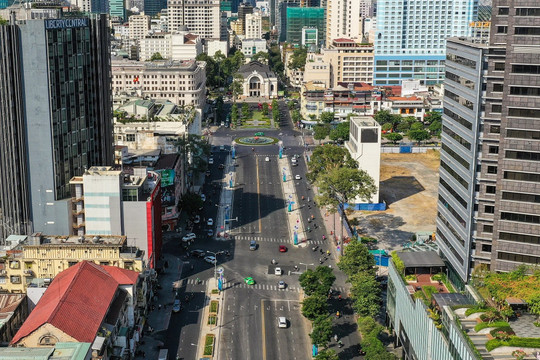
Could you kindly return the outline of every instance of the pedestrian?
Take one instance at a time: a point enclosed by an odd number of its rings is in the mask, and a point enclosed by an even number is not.
[[[334,336],[334,340],[337,342],[338,341],[338,337],[336,333]]]
[[[158,304],[158,310],[161,310],[162,306],[161,304]]]

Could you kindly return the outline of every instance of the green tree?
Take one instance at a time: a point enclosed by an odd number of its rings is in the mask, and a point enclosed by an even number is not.
[[[318,317],[322,315],[328,315],[328,306],[326,300],[326,296],[318,295],[314,295],[304,299],[302,303],[302,312],[303,316],[312,321]]]
[[[287,103],[287,105],[289,109],[289,110],[293,110],[295,106],[295,102],[291,100]]]
[[[425,116],[424,115],[423,122],[428,125],[432,124],[434,122],[439,121],[437,122],[442,122],[442,116],[440,113],[436,112],[428,112]]]
[[[242,105],[242,110],[241,110],[243,119],[244,118],[248,118],[250,115],[250,111],[249,106],[248,104],[244,102]]]
[[[320,174],[316,179],[315,183],[319,190],[319,194],[316,198],[317,203],[321,206],[329,206],[332,211],[335,211],[339,205],[348,203],[353,199],[358,197],[364,201],[368,201],[377,189],[371,176],[364,170],[342,167],[333,170],[327,173]]]
[[[160,53],[158,52],[155,53],[151,56],[150,61],[164,60],[164,59]]]
[[[204,61],[206,64],[206,85],[208,89],[215,89],[219,87],[223,86],[223,77],[221,76],[221,72],[215,60],[206,53],[200,53],[196,58],[197,61]]]
[[[296,49],[295,49],[292,54],[291,59],[288,65],[289,68],[295,70],[299,70],[304,69],[306,63],[307,55],[307,47],[300,47]]]
[[[344,249],[344,253],[338,264],[339,269],[344,272],[347,276],[351,277],[356,274],[363,272],[366,272],[374,276],[375,272],[375,261],[373,255],[369,253],[367,246],[357,241],[351,242]]]
[[[312,344],[322,347],[327,348],[332,336],[333,332],[332,326],[332,322],[331,318],[327,315],[323,315],[316,318],[313,322],[313,329],[309,336],[312,340]]]
[[[408,138],[417,142],[418,143],[422,142],[431,138],[431,136],[429,132],[425,130],[415,130],[411,129],[407,134]]]
[[[295,109],[295,110],[292,111],[292,115],[291,116],[292,120],[295,125],[299,122],[301,122],[302,118],[302,117],[299,111]]]
[[[187,159],[187,170],[196,174],[203,172],[207,169],[207,158],[211,152],[211,147],[208,143],[207,139],[201,136],[193,134],[189,134],[185,137],[180,138],[176,144],[183,159]]]
[[[338,124],[334,129],[332,129],[329,135],[330,139],[337,142],[342,143],[349,140],[350,127],[350,123],[348,120],[347,122],[343,122]]]
[[[410,127],[410,123],[406,121],[402,121],[395,127],[395,131],[401,133],[405,133],[409,131]],[[391,123],[390,125],[392,126]],[[387,124],[389,124],[388,122]]]
[[[233,102],[235,103],[238,96],[243,94],[243,82],[244,80],[242,75],[237,73],[236,75],[235,73],[234,79],[231,85],[231,90],[233,97]]]
[[[318,124],[313,127],[314,132],[314,139],[319,140],[324,140],[330,133],[330,129],[329,125],[325,124]]]
[[[334,121],[334,116],[335,116],[334,112],[322,112],[319,119],[322,123],[329,124]]]
[[[530,298],[528,300],[529,311],[534,314],[540,317],[540,293],[537,292],[537,293]]]
[[[380,110],[382,111],[379,111],[374,115],[374,119],[382,126],[383,124],[388,123],[392,124],[392,129],[395,130],[396,126],[400,123],[401,123],[402,119],[400,115],[392,114],[389,111],[385,110]]]
[[[381,128],[384,131],[391,131],[393,127],[391,123],[386,123],[382,125]],[[399,124],[398,127],[399,129]]]
[[[394,144],[395,144],[403,139],[403,137],[401,134],[397,133],[388,133],[384,135],[385,138],[389,140]]]
[[[218,96],[216,100],[216,122],[219,123],[219,122],[224,120],[223,117],[224,108],[223,107],[224,105],[223,96]]]
[[[9,22],[5,19],[0,16],[0,26],[3,25],[9,25]]]
[[[339,360],[339,356],[336,354],[335,350],[331,349],[324,349],[320,351],[319,351],[318,355],[313,359],[317,360]]]
[[[357,313],[361,316],[376,316],[380,311],[380,285],[376,280],[373,272],[364,271],[355,274],[349,277],[349,281],[351,284],[351,294],[353,301],[353,307],[356,313]]]
[[[187,192],[187,193],[183,195],[179,202],[178,206],[179,210],[185,211],[185,213],[190,214],[191,214],[195,212],[200,208],[203,206],[203,202],[199,194],[198,194],[191,192]]]
[[[353,169],[358,168],[358,163],[354,160],[352,158],[349,152],[345,148],[335,145],[329,144],[324,146],[319,146],[315,148],[308,164],[308,171],[307,177],[311,182],[315,182],[319,175],[341,167],[345,167]]]
[[[252,61],[260,61],[264,63],[268,62],[269,56],[268,52],[259,51],[261,52],[257,52],[252,58]]]
[[[411,130],[423,130],[424,128],[424,124],[418,121],[413,121],[415,122],[411,122],[410,129]]]
[[[336,278],[334,274],[332,269],[325,266],[319,266],[314,271],[310,269],[300,275],[299,279],[301,287],[302,287],[306,295],[310,296],[313,295],[320,295],[324,296],[327,295]]]
[[[283,73],[284,69],[284,65],[282,61],[281,52],[279,45],[275,44],[270,47],[268,51],[269,57],[269,66],[282,81],[284,77]]]
[[[238,125],[238,108],[236,103],[234,103],[231,108],[231,121],[234,125]]]
[[[269,106],[266,102],[262,104],[262,109],[263,113],[265,116],[268,115],[269,110]]]
[[[442,128],[442,124],[441,121],[436,120],[432,122],[431,123],[428,128],[432,135],[437,136],[439,136],[441,132]]]

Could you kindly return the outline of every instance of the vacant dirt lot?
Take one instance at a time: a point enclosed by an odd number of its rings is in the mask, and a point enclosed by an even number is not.
[[[434,231],[436,214],[439,160],[439,151],[430,151],[425,154],[381,154],[381,170],[380,197],[381,201],[386,201],[388,208],[385,212],[372,212],[362,211],[356,212],[348,218],[356,217],[359,221],[359,233],[379,239],[379,248],[384,248],[390,251],[400,249],[406,241],[410,239],[412,234],[419,231]]]

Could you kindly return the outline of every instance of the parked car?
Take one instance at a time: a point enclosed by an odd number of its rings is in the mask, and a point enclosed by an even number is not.
[[[224,169],[225,165],[224,167],[224,164],[219,164],[218,168],[220,169]]]
[[[214,233],[213,229],[208,229],[207,232],[208,237],[213,237]]]
[[[208,164],[211,165],[213,165],[214,161],[214,160],[211,156],[208,160]]]
[[[205,251],[198,249],[194,250],[192,250],[191,253],[192,256],[195,256],[200,258],[205,257],[206,253]]]
[[[210,217],[207,221],[207,226],[213,226],[213,219],[211,218]]]
[[[276,267],[274,272],[276,276],[281,276],[282,274],[282,269],[280,267]]]
[[[217,262],[216,257],[214,256],[208,256],[204,257],[204,259],[207,263],[214,264]]]
[[[183,238],[182,236],[182,242],[190,242],[195,240],[196,238],[196,234],[192,233],[190,233],[186,234]]]

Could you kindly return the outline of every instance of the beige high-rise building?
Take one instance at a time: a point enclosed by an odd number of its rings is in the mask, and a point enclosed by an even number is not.
[[[203,39],[220,39],[221,31],[220,0],[168,0],[168,31],[172,32],[182,30],[183,26],[187,26],[189,32],[198,35]]]
[[[372,44],[363,45],[353,39],[340,38],[333,40],[330,46],[322,51],[324,62],[331,64],[331,86],[336,87],[338,82],[364,82],[369,84],[373,83],[374,54],[374,48]]]
[[[150,29],[151,23],[151,17],[143,14],[139,15],[133,15],[129,17],[129,37],[134,40],[140,40],[147,36]]]
[[[360,12],[360,1],[342,0],[326,0],[326,46],[332,43],[333,40],[342,37],[356,39],[360,40],[362,37],[362,26]]]
[[[261,13],[254,13],[252,14],[246,14],[245,21],[245,39],[262,39],[262,17]]]

